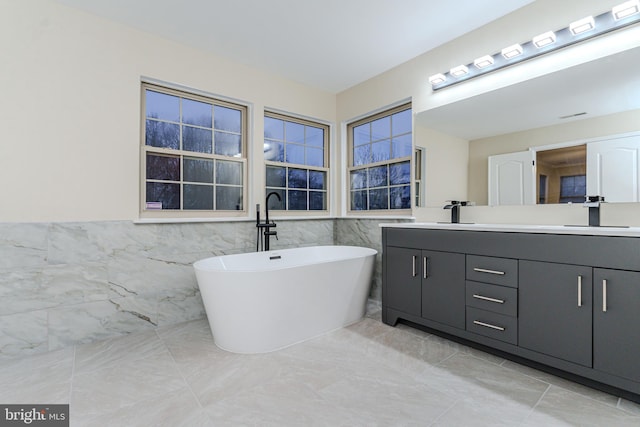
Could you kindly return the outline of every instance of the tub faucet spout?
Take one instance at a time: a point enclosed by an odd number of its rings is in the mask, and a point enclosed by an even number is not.
[[[276,192],[272,192],[267,195],[266,199],[265,212],[265,222],[260,224],[259,216],[258,212],[256,227],[259,229],[258,233],[259,245],[257,242],[257,250],[258,246],[263,247],[265,251],[270,251],[270,237],[273,236],[277,238],[277,231],[271,229],[276,227],[275,221],[269,221],[269,200],[271,196],[275,196],[280,201],[282,201],[280,194]],[[262,233],[259,232],[262,230]]]

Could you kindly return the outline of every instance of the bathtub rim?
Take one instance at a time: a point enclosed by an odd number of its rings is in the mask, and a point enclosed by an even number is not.
[[[312,245],[310,246],[305,246],[272,250],[259,252],[244,252],[236,254],[230,254],[210,257],[199,260],[193,263],[193,268],[198,271],[217,273],[238,273],[263,272],[301,267],[309,265],[315,265],[368,257],[369,256],[377,256],[379,251],[375,249],[363,246],[347,245]],[[318,261],[314,260],[308,260],[310,262],[290,264],[281,264],[274,268],[262,269],[240,268],[228,269],[214,265],[207,265],[207,263],[212,263],[212,259],[220,262],[224,262],[224,258],[233,257],[240,257],[244,256],[248,257],[252,255],[257,256],[263,254],[271,256],[275,256],[289,252],[297,251],[308,248],[340,248],[357,249],[360,253],[355,253],[349,256],[341,257],[332,257]]]

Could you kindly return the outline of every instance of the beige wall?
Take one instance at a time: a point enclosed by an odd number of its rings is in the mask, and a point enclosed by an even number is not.
[[[243,101],[252,104],[250,150],[254,164],[250,188],[261,201],[263,192],[262,151],[262,115],[264,106],[316,118],[331,123],[335,122],[335,94],[314,89],[199,51],[45,0],[0,0],[0,51],[2,55],[0,110],[3,125],[0,152],[0,222],[33,221],[70,221],[134,219],[138,218],[140,131],[140,79],[144,76]]]
[[[0,222],[113,220],[138,218],[139,188],[140,78],[144,76],[240,100],[251,104],[250,157],[253,165],[250,177],[249,209],[263,197],[262,142],[262,112],[265,107],[296,113],[335,124],[332,152],[335,177],[334,212],[340,213],[345,176],[340,158],[344,152],[345,123],[406,99],[412,99],[415,114],[428,109],[564,66],[578,55],[563,55],[565,62],[546,63],[543,58],[459,87],[433,94],[427,81],[428,76],[515,42],[520,42],[546,30],[560,28],[577,17],[605,11],[621,0],[539,0],[494,22],[336,95],[290,81],[60,5],[49,0],[0,0],[0,50],[3,54],[2,82],[3,92],[0,102],[3,132],[0,154]],[[435,208],[415,211],[418,218],[440,220],[443,213],[438,207],[444,200],[473,193],[476,181],[472,171],[467,180],[464,165],[468,163],[473,169],[474,153],[468,158],[466,142],[416,127],[415,143],[427,149],[427,204]]]
[[[528,150],[531,147],[575,141],[636,131],[640,130],[640,109],[611,115],[575,121],[569,123],[502,135],[470,141],[469,146],[469,197],[480,205],[487,205],[488,178],[487,161],[488,156]]]

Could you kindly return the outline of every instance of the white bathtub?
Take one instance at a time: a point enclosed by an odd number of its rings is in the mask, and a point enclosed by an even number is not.
[[[356,322],[364,316],[377,251],[369,248],[342,246],[317,246],[300,248],[222,256],[197,261],[194,265],[198,284],[216,345],[225,350],[238,353],[260,353],[274,351]]]

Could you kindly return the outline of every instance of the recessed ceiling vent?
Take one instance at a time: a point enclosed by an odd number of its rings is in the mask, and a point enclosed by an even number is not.
[[[559,119],[566,119],[575,117],[588,114],[585,112],[581,112],[579,113],[572,114],[570,115],[560,116]]]

